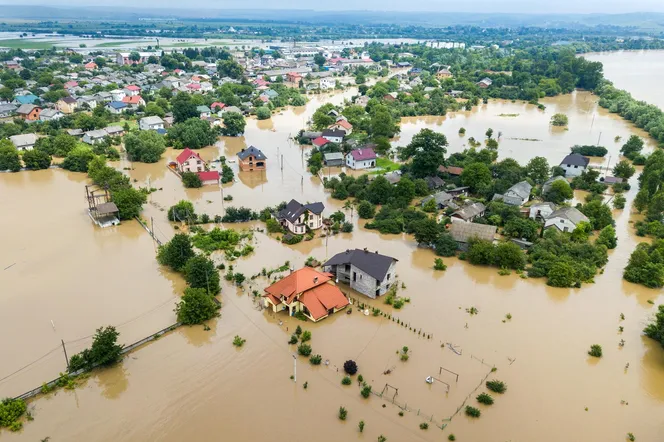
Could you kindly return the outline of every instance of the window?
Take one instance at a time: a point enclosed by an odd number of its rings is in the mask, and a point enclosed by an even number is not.
[[[387,279],[389,281],[391,276],[388,272],[386,280]]]

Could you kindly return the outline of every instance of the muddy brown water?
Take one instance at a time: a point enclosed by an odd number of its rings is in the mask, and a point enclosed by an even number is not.
[[[573,290],[547,287],[541,280],[498,275],[495,268],[476,267],[448,257],[446,272],[433,271],[433,252],[419,248],[408,235],[384,235],[364,229],[354,213],[355,232],[286,247],[262,232],[255,235],[256,252],[233,263],[247,277],[288,261],[298,269],[309,255],[322,260],[348,248],[365,247],[399,258],[398,277],[406,285],[399,293],[412,299],[398,312],[378,301],[370,303],[434,337],[428,340],[382,317],[340,313],[315,325],[261,311],[251,293],[270,283],[261,277],[247,283],[243,290],[223,284],[221,319],[210,321],[210,330],[184,327],[128,356],[121,365],[93,374],[79,389],[54,393],[29,403],[35,417],[20,434],[0,433],[6,440],[81,440],[118,441],[203,439],[303,441],[374,440],[382,433],[391,441],[440,440],[453,432],[458,440],[621,441],[631,431],[639,440],[658,441],[664,432],[664,350],[640,334],[656,303],[664,302],[661,293],[622,281],[621,272],[638,240],[629,224],[638,218],[629,212],[637,184],[633,177],[626,210],[615,212],[619,244],[595,282]],[[83,176],[55,170],[0,176],[0,199],[5,210],[0,218],[2,268],[17,263],[1,273],[0,305],[3,357],[0,361],[0,377],[16,370],[56,347],[62,334],[66,342],[86,336],[101,324],[121,324],[122,341],[128,343],[173,321],[172,302],[183,287],[181,279],[156,266],[151,238],[134,221],[106,231],[94,228],[84,214]],[[585,92],[546,100],[546,112],[521,103],[499,102],[447,117],[405,119],[396,145],[403,145],[424,126],[447,134],[451,153],[464,148],[457,129],[465,126],[468,136],[481,139],[488,126],[502,132],[499,154],[524,162],[535,156],[546,156],[552,164],[560,160],[572,144],[593,144],[600,135],[615,165],[620,144],[612,138],[641,132],[596,106],[596,99]],[[319,180],[306,174],[302,148],[287,141],[325,100],[341,103],[352,91],[317,97],[304,107],[287,110],[267,121],[249,120],[244,138],[225,138],[200,153],[207,160],[223,155],[230,159],[242,148],[254,144],[268,155],[268,170],[261,174],[241,173],[235,183],[224,185],[224,195],[234,195],[232,205],[244,205],[257,210],[283,200],[324,201],[328,215],[343,204],[328,197]],[[158,165],[118,162],[117,167],[133,167],[129,174],[140,184],[162,189],[152,194],[143,218],[153,218],[158,237],[168,239],[174,231],[166,220],[164,209],[183,198],[193,200],[197,210],[211,215],[224,213],[220,188],[184,189],[165,165],[178,154],[169,150]],[[433,425],[452,415],[469,395],[468,404],[476,405],[477,386],[494,364],[498,371],[491,376],[507,382],[508,390],[476,420],[457,414],[443,433]],[[15,395],[64,370],[63,354],[56,352],[0,384],[0,395]],[[399,389],[395,401],[411,409],[400,418],[390,388],[382,398],[362,399],[356,385],[341,386],[339,369],[347,358],[356,360],[366,381],[379,393],[387,384]],[[297,324],[313,331],[312,348],[330,363],[313,368],[304,357],[297,360],[297,383],[292,382],[294,348],[286,343]],[[553,113],[561,111],[570,115],[570,130],[552,130],[547,123]],[[593,361],[585,352],[592,343],[602,344],[605,357]],[[410,360],[402,362],[396,353],[403,345],[410,348]],[[235,334],[248,340],[241,350],[230,345]],[[447,393],[443,383],[426,384],[427,375],[451,384]],[[348,421],[337,420],[339,405],[348,409]],[[356,428],[360,419],[367,423],[363,435]],[[260,223],[234,225],[239,229],[257,227]],[[428,431],[417,426],[433,417]],[[472,317],[465,311],[472,306],[480,311]],[[456,380],[440,366],[459,374]],[[543,141],[524,141],[511,138],[533,138]],[[462,354],[451,352],[449,342]]]

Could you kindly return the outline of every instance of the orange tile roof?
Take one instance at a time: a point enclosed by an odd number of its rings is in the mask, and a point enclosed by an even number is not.
[[[274,296],[279,299],[285,298],[286,302],[290,304],[296,295],[300,294],[325,283],[332,278],[309,267],[303,267],[284,278],[264,289],[266,293]]]
[[[314,319],[318,320],[328,315],[328,310],[342,308],[349,305],[349,301],[343,294],[338,287],[326,283],[309,290],[303,293],[300,298],[300,302],[307,308]]]

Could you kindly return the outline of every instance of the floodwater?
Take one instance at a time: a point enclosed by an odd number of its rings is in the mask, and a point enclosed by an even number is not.
[[[622,441],[630,431],[641,441],[659,441],[664,433],[664,351],[640,333],[656,304],[664,302],[660,292],[622,281],[622,270],[638,240],[629,224],[638,218],[629,211],[637,188],[634,176],[626,210],[614,212],[619,241],[604,272],[578,290],[547,287],[542,280],[498,275],[495,268],[478,267],[446,257],[447,271],[433,271],[433,252],[418,248],[409,235],[384,235],[364,229],[354,213],[355,232],[287,246],[261,232],[255,233],[255,253],[234,262],[235,270],[250,276],[288,261],[298,269],[309,255],[322,260],[348,248],[365,247],[399,258],[398,277],[404,285],[399,294],[412,300],[399,312],[377,300],[371,303],[432,338],[428,339],[383,317],[339,313],[315,325],[262,311],[251,293],[269,284],[263,277],[248,282],[242,290],[223,284],[221,319],[211,321],[209,332],[200,327],[183,328],[129,355],[121,365],[94,374],[75,391],[61,391],[29,403],[35,417],[19,434],[1,433],[8,440],[69,440],[122,441],[199,439],[301,441],[375,440],[382,433],[389,441],[440,440],[453,432],[460,441]],[[133,167],[129,174],[139,184],[161,189],[151,195],[143,217],[153,218],[158,236],[165,241],[173,232],[163,210],[184,197],[193,201],[197,211],[220,215],[229,204],[259,209],[291,198],[325,202],[327,215],[343,204],[328,197],[319,180],[305,172],[304,150],[289,141],[323,100],[340,103],[356,91],[350,90],[340,94],[317,97],[302,108],[289,109],[267,121],[249,120],[244,138],[225,138],[200,153],[207,160],[223,155],[230,159],[242,148],[254,144],[268,156],[266,173],[241,173],[236,181],[223,186],[224,195],[233,195],[233,202],[223,202],[220,188],[184,189],[165,165],[178,154],[169,150],[158,165],[120,162],[117,167]],[[476,110],[438,118],[404,119],[401,136],[392,144],[403,145],[424,126],[447,134],[450,154],[464,148],[457,129],[465,126],[467,134],[481,140],[488,126],[501,133],[500,158],[512,156],[522,162],[541,155],[555,165],[574,144],[593,144],[600,135],[615,164],[620,145],[612,139],[642,132],[597,107],[596,98],[584,92],[545,101],[546,112],[521,103],[493,102]],[[119,271],[105,272],[117,246],[134,240],[122,263],[133,273],[104,297],[103,311],[94,300],[95,313],[66,302],[51,303],[46,318],[74,310],[95,324],[122,321],[105,312],[113,307],[134,312],[134,301],[159,291],[166,299],[181,289],[178,280],[159,276],[148,235],[132,222],[115,231],[94,231],[85,218],[43,233],[61,238],[70,235],[68,256],[90,247],[100,236],[113,238],[113,243],[88,254],[88,272],[77,273],[87,296],[97,296],[102,275],[117,277]],[[0,196],[28,216],[0,218],[11,255],[20,254],[27,241],[15,231],[38,231],[54,215],[83,218],[82,176],[49,170],[49,187],[22,175],[0,175]],[[13,296],[26,282],[18,277],[6,283],[3,271],[1,304],[3,335],[3,373],[21,367],[14,359],[33,360],[22,353],[34,343],[32,323],[24,318],[35,310],[28,297]],[[442,433],[437,427],[465,402],[475,405],[476,389],[493,365],[498,370],[489,377],[504,380],[509,388],[491,407],[480,406],[482,417],[474,421],[459,412]],[[297,358],[297,382],[292,382],[294,348],[286,343],[297,324],[312,331],[312,348],[330,363],[313,368],[305,358]],[[385,396],[362,399],[356,385],[342,387],[339,369],[347,359],[356,360],[366,381]],[[33,284],[44,292],[60,281],[42,264]],[[570,130],[552,130],[547,123],[556,111],[570,115]],[[27,199],[55,205],[58,198],[72,201],[47,211],[27,203]],[[602,360],[592,360],[585,352],[596,342],[605,348]],[[51,333],[47,350],[58,344],[47,320],[41,334]],[[36,243],[34,257],[51,247],[46,239]],[[396,353],[403,346],[410,347],[410,359],[404,363]],[[230,344],[236,334],[248,340],[240,350]],[[340,405],[349,411],[345,423],[336,417]],[[392,400],[409,409],[401,418]],[[360,419],[367,423],[363,435],[356,428]],[[419,424],[432,419],[428,431],[419,430]],[[428,375],[441,380],[430,385],[424,381]],[[58,301],[66,292],[59,290],[50,297]],[[254,228],[261,223],[247,223],[234,228]],[[480,312],[472,317],[466,310],[472,306]],[[4,382],[1,392],[14,393]],[[33,375],[35,387],[44,379]],[[9,343],[7,329],[16,337]]]

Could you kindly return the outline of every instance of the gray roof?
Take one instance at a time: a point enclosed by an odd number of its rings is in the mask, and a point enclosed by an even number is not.
[[[116,125],[114,126],[109,126],[104,129],[108,134],[123,132],[125,130],[120,126]]]
[[[37,140],[37,136],[34,134],[19,134],[21,135],[16,135],[9,137],[11,141],[15,146],[17,148],[22,148],[26,146],[33,146]]]
[[[551,188],[551,186],[555,181],[562,180],[566,181],[566,180],[563,176],[557,175],[557,176],[549,178],[542,186],[542,194],[544,194],[548,192]]]
[[[114,202],[106,202],[106,203],[102,203],[96,206],[97,212],[100,215],[106,215],[119,212],[119,210]]]
[[[327,129],[322,132],[322,136],[324,137],[328,136],[333,137],[339,137],[343,138],[346,134],[347,133],[343,130],[331,129]]]
[[[485,207],[483,203],[476,202],[465,206],[453,214],[460,217],[465,220],[470,219],[476,216],[485,211]]]
[[[24,114],[26,115],[30,113],[34,109],[38,107],[32,104],[21,104],[16,111],[19,114]]]
[[[304,131],[302,134],[303,139],[304,138],[313,139],[320,137],[322,134],[322,132]]]
[[[267,159],[263,152],[259,149],[253,146],[248,147],[250,148],[243,149],[239,152],[237,154],[238,157],[242,160],[251,155],[253,155],[254,156],[256,160],[263,160]]]
[[[532,185],[526,181],[522,181],[515,184],[508,189],[506,193],[511,191],[516,194],[523,199],[526,200],[529,198],[532,189]]]
[[[465,243],[474,238],[483,240],[492,241],[497,230],[497,227],[492,225],[479,224],[470,222],[452,222],[449,231],[451,235],[456,241]]]
[[[399,260],[388,256],[379,254],[376,252],[371,252],[366,249],[354,249],[339,253],[335,255],[322,266],[341,265],[350,264],[354,266],[380,281],[384,279],[391,265]]]
[[[242,112],[238,107],[234,106],[229,106],[225,108],[224,107],[224,112],[232,112],[239,113],[241,114]]]
[[[534,204],[530,205],[530,210],[546,207],[548,207],[553,211],[551,212],[555,211],[557,206],[554,203],[550,202],[542,202]]]
[[[441,191],[429,196],[428,196],[422,200],[422,205],[426,204],[429,200],[434,199],[437,205],[447,205],[450,201],[454,199],[454,196],[444,191]]]
[[[395,170],[387,173],[383,175],[386,180],[391,184],[397,184],[401,179],[402,178],[401,173],[399,170]]]
[[[339,152],[328,152],[330,153],[325,153],[324,156],[325,161],[339,160],[343,160],[343,153]]]
[[[567,165],[587,167],[590,160],[586,157],[577,153],[571,153],[562,160],[560,164],[563,165]]]
[[[40,113],[40,117],[42,118],[46,117],[47,118],[52,117],[61,112],[55,109],[45,109]]]
[[[85,133],[85,135],[89,137],[90,138],[102,138],[107,136],[108,134],[106,130],[100,129],[102,130],[92,130]]]
[[[158,116],[149,116],[141,119],[140,122],[146,124],[151,125],[158,124],[162,124],[165,122]]]
[[[0,113],[13,112],[15,112],[17,108],[18,107],[12,104],[0,104]]]
[[[276,216],[279,219],[285,219],[291,222],[291,223],[295,223],[300,216],[306,211],[310,211],[315,214],[319,215],[323,212],[324,208],[324,204],[321,202],[317,202],[304,205],[293,199],[292,199],[285,208],[278,212]]]
[[[558,217],[569,220],[576,225],[582,222],[589,222],[589,219],[581,212],[577,209],[573,207],[563,207],[551,213],[547,218],[547,220]]]

